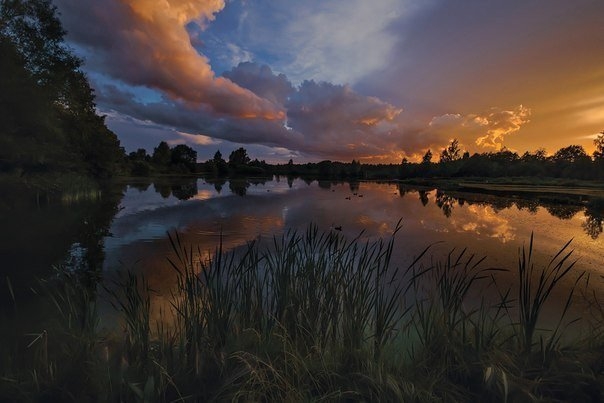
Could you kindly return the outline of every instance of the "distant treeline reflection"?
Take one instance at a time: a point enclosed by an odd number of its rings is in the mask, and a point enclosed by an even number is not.
[[[584,196],[574,195],[564,195],[564,198],[556,198],[540,196],[527,196],[522,198],[517,195],[502,196],[479,193],[466,193],[436,189],[435,203],[448,219],[452,216],[455,206],[474,205],[484,205],[492,207],[496,212],[514,207],[521,211],[525,210],[532,214],[536,213],[539,207],[543,207],[551,215],[561,220],[571,220],[578,212],[584,212],[585,220],[582,224],[583,230],[593,239],[597,239],[604,230],[604,199],[596,198],[585,200]],[[409,193],[417,193],[420,202],[425,206],[429,203],[429,193],[434,190],[415,189],[406,185],[399,185],[399,193],[402,198]]]
[[[405,184],[398,184],[398,192],[401,197],[415,195],[423,206],[427,206],[430,202],[433,193],[433,202],[443,213],[449,219],[457,206],[472,205],[490,206],[496,212],[515,207],[519,210],[535,214],[541,206],[551,215],[561,220],[569,220],[582,211],[585,216],[585,221],[581,224],[584,232],[596,240],[604,230],[604,198],[589,198],[579,195],[566,195],[560,196],[533,194],[492,194],[480,192],[463,192],[456,190],[446,190],[428,187],[423,188]],[[131,186],[141,191],[147,191],[153,184],[153,189],[164,198],[174,197],[180,200],[188,200],[195,197],[198,193],[198,178],[160,178],[153,181],[133,183]],[[264,185],[268,182],[286,180],[289,187],[293,186],[295,178],[274,176],[274,178],[239,178],[227,180],[226,178],[206,178],[205,182],[214,186],[216,194],[223,194],[227,188],[230,193],[240,196],[245,196],[250,186]],[[330,190],[335,186],[346,184],[351,193],[358,193],[363,182],[355,181],[346,182],[338,181],[318,180],[318,187],[325,190]],[[310,186],[314,180],[307,178],[302,181]]]

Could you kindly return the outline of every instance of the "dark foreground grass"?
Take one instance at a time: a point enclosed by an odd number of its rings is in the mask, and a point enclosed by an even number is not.
[[[176,235],[171,237],[175,253],[168,258],[179,279],[172,293],[172,310],[156,323],[150,320],[151,292],[145,279],[129,273],[107,288],[110,299],[122,316],[123,332],[116,335],[99,330],[96,293],[85,286],[90,280],[77,273],[60,270],[47,300],[57,307],[57,325],[51,330],[3,344],[0,379],[0,396],[7,400],[76,401],[429,401],[599,401],[603,399],[604,342],[603,309],[596,294],[587,294],[587,276],[579,275],[561,303],[550,298],[574,267],[568,243],[547,265],[536,265],[532,258],[533,238],[520,253],[515,286],[503,288],[497,284],[498,270],[484,267],[484,261],[464,251],[453,251],[439,261],[428,256],[429,248],[421,252],[409,267],[398,267],[391,259],[397,227],[390,239],[366,243],[359,238],[348,240],[335,232],[320,232],[312,225],[303,233],[291,232],[265,246],[251,242],[243,253],[224,252],[220,246],[211,254],[192,249]],[[571,305],[579,293],[590,302],[592,310],[579,318],[569,316]],[[545,306],[553,301],[560,309],[552,325],[544,329],[542,315]]]

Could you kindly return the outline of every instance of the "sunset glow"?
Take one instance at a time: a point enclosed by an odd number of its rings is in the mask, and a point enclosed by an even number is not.
[[[85,61],[85,69],[97,94],[97,106],[128,152],[142,147],[150,151],[161,141],[186,143],[196,149],[200,160],[209,159],[218,148],[225,153],[244,145],[253,157],[271,162],[332,160],[399,163],[402,156],[415,161],[429,149],[438,152],[453,138],[458,138],[462,149],[472,152],[496,151],[504,147],[521,153],[544,147],[550,155],[562,147],[576,143],[593,152],[592,136],[604,129],[604,53],[603,2],[587,0],[571,2],[560,0],[528,3],[517,0],[493,3],[474,0],[463,2],[396,0],[364,1],[297,1],[191,0],[55,0],[72,47]],[[205,136],[202,141],[178,133]]]

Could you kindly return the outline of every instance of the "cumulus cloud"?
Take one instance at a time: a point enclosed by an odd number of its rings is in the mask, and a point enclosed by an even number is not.
[[[106,0],[102,2],[90,0],[78,1],[58,0],[57,4],[65,17],[64,22],[70,34],[70,39],[80,44],[95,49],[88,54],[91,61],[108,74],[127,83],[159,89],[171,97],[193,105],[203,105],[218,113],[248,118],[283,119],[283,111],[269,101],[258,96],[223,77],[216,77],[207,58],[195,50],[191,43],[191,39],[186,29],[187,24],[196,24],[202,28],[224,7],[224,0],[191,1],[187,0],[132,0],[128,1]]]
[[[288,113],[288,125],[294,130],[303,134],[304,143],[300,146],[306,151],[318,155],[341,157],[357,156],[355,158],[371,157],[391,152],[396,138],[397,118],[403,110],[376,98],[364,96],[355,92],[347,85],[337,85],[323,82],[305,81],[290,98],[286,105]]]
[[[123,0],[83,1],[56,0],[71,38],[81,49],[89,49],[87,64],[100,78],[95,85],[100,109],[135,119],[137,134],[144,125],[154,126],[153,137],[166,130],[170,132],[169,140],[202,146],[212,146],[222,140],[239,144],[260,145],[282,150],[285,155],[298,154],[314,160],[318,158],[345,160],[358,159],[369,162],[396,162],[404,155],[416,155],[430,147],[441,147],[456,136],[466,148],[487,149],[500,147],[505,137],[519,130],[527,121],[531,111],[522,106],[509,110],[494,108],[480,114],[452,114],[435,117],[429,123],[412,127],[406,120],[400,106],[355,91],[351,85],[305,79],[296,87],[285,74],[276,73],[266,65],[249,61],[253,55],[233,45],[243,52],[243,62],[216,77],[208,59],[196,49],[203,49],[203,36],[209,24],[225,5],[224,0]],[[376,70],[375,60],[382,60],[392,38],[387,36],[386,22],[404,15],[411,0],[394,5],[394,0],[382,0],[373,4],[355,0],[354,5],[330,3],[316,8],[316,15],[304,14],[290,24],[297,39],[290,38],[294,52],[301,49],[313,66],[328,66],[336,72],[351,72],[350,79]],[[294,76],[301,72],[342,81],[344,76],[331,76],[325,72],[314,74],[311,69],[295,69],[296,61],[290,60]],[[140,88],[155,88],[154,96],[141,96]],[[273,3],[275,14],[285,6]],[[300,11],[302,7],[288,2],[292,9]],[[360,36],[347,36],[357,28]],[[120,120],[120,127],[126,128],[127,120]],[[246,19],[257,22],[252,12]]]
[[[235,83],[278,105],[284,105],[290,95],[294,92],[294,88],[291,83],[284,74],[274,74],[272,70],[269,66],[250,62],[244,62],[233,68],[229,71],[222,74]]]
[[[471,120],[478,124],[486,130],[484,135],[476,139],[475,143],[481,147],[495,149],[500,149],[503,145],[504,138],[508,135],[516,132],[525,124],[529,122],[530,110],[522,105],[513,110],[502,110],[494,107],[489,113],[484,116],[476,116]]]
[[[388,59],[401,37],[388,29],[394,22],[409,18],[426,5],[427,1],[405,0],[379,0],[369,1],[361,0],[335,1],[311,0],[302,2],[295,0],[282,0],[278,1],[261,0],[247,3],[245,18],[240,23],[241,30],[247,37],[248,45],[266,52],[269,48],[274,61],[274,65],[287,73],[296,84],[308,79],[333,82],[340,84],[348,83],[352,84],[366,75],[383,68],[383,61]]]
[[[512,134],[528,121],[530,110],[522,106],[512,109],[492,108],[485,112],[465,115],[457,114],[447,114],[436,117],[422,127],[412,127],[406,122],[401,108],[374,97],[365,96],[354,91],[350,86],[305,80],[299,87],[295,88],[283,74],[275,74],[269,67],[247,62],[239,65],[226,74],[237,84],[283,107],[287,114],[286,122],[261,119],[245,119],[232,116],[217,119],[211,111],[191,107],[181,101],[168,99],[144,103],[136,100],[134,95],[112,85],[100,86],[98,93],[100,102],[107,108],[117,110],[142,121],[147,121],[173,128],[180,133],[176,140],[194,144],[209,145],[218,139],[243,144],[260,144],[270,147],[280,147],[290,153],[299,153],[311,159],[326,159],[343,160],[360,159],[366,162],[398,162],[403,155],[417,160],[428,147],[435,151],[445,146],[454,137],[458,138],[464,148],[473,151],[485,150],[503,143],[505,136]]]
[[[267,68],[250,64],[246,64],[232,71],[234,80],[258,94],[282,103],[287,112],[287,123],[272,120],[231,117],[217,119],[210,111],[188,107],[186,103],[176,100],[165,99],[155,102],[141,103],[134,95],[113,85],[100,85],[97,89],[99,102],[108,110],[118,110],[141,121],[147,121],[173,128],[182,133],[192,134],[246,144],[261,144],[273,147],[280,147],[314,157],[346,160],[382,156],[391,157],[398,149],[397,143],[400,139],[399,120],[402,109],[373,97],[364,96],[353,91],[349,86],[307,81],[297,88],[293,88],[284,75],[276,75]]]
[[[480,152],[498,150],[503,146],[506,137],[519,131],[524,124],[528,123],[531,111],[522,104],[512,109],[503,109],[494,107],[483,113],[474,113],[465,115],[459,114],[446,114],[432,118],[426,129],[422,131],[422,136],[425,140],[426,148],[430,146],[442,147],[452,139],[457,138],[463,147],[474,152]]]

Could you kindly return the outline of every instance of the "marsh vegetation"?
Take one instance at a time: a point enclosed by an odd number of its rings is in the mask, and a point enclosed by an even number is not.
[[[199,250],[175,233],[170,236],[173,251],[166,257],[178,280],[170,293],[170,308],[159,315],[151,315],[152,290],[144,275],[126,272],[100,290],[90,286],[98,281],[82,272],[57,269],[56,276],[42,283],[46,300],[57,308],[54,322],[36,335],[13,335],[10,343],[3,343],[1,394],[8,399],[163,401],[477,401],[601,400],[602,394],[603,347],[602,308],[597,294],[590,293],[589,275],[574,272],[574,257],[569,243],[542,265],[533,260],[533,237],[527,240],[512,271],[518,281],[510,285],[497,281],[504,270],[487,267],[483,258],[464,250],[453,250],[444,256],[433,256],[430,249],[406,252],[415,255],[410,265],[401,266],[391,259],[401,229],[400,222],[388,238],[366,242],[360,237],[349,239],[335,231],[321,231],[315,226],[274,237],[270,243],[251,243],[235,251],[223,250],[221,241],[213,251]],[[119,314],[120,331],[100,327],[98,309],[100,294],[111,301]],[[574,278],[572,287],[564,289],[564,301],[551,298],[567,276]],[[590,308],[578,316],[571,307],[579,299]],[[548,305],[556,314],[543,317]]]

